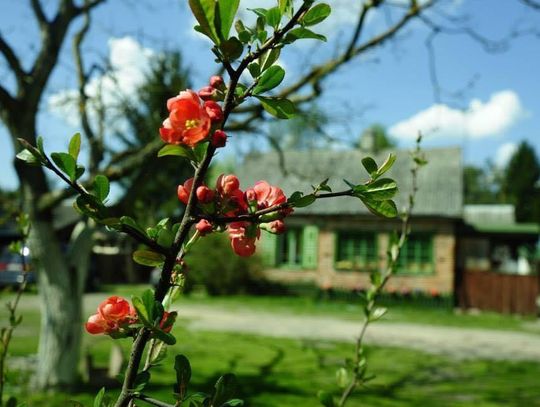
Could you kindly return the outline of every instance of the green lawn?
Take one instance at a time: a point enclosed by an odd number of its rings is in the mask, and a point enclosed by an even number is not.
[[[173,331],[179,342],[170,349],[168,360],[153,372],[152,384],[145,392],[155,397],[173,402],[170,396],[173,378],[172,363],[175,354],[182,353],[189,357],[194,369],[191,391],[210,391],[217,377],[226,372],[236,373],[239,383],[238,396],[244,398],[247,406],[264,407],[276,406],[313,407],[318,405],[315,396],[318,389],[335,390],[335,370],[353,351],[351,345],[338,343],[302,341],[220,333],[189,332],[179,327]],[[399,348],[368,347],[369,370],[378,376],[369,386],[356,394],[348,406],[540,406],[540,361],[532,362],[456,361],[447,358]],[[182,300],[233,308],[247,307],[258,309],[345,316],[354,319],[359,311],[356,306],[334,303],[321,303],[295,298],[257,298],[236,297],[219,299],[195,298]],[[87,406],[92,406],[91,401],[98,388],[90,386],[82,388],[76,394],[32,394],[27,384],[28,375],[14,369],[9,375],[7,393],[16,395],[30,406],[69,406],[68,400],[76,400]],[[504,329],[511,329],[512,324],[519,325],[523,319],[491,315],[471,316],[447,315],[438,319],[434,310],[409,310],[393,309],[394,320],[412,320],[424,323],[450,324],[473,325],[472,320],[483,326],[495,327],[497,319]],[[37,351],[37,331],[39,315],[34,311],[26,310],[22,326],[18,328],[11,349],[12,357],[29,356]],[[93,337],[85,334],[85,347],[93,356],[98,365],[106,368],[111,340],[105,337]],[[130,341],[121,340],[126,353]],[[5,318],[5,311],[1,310],[0,319]],[[118,291],[126,295],[125,286]],[[118,389],[111,389],[113,396]]]

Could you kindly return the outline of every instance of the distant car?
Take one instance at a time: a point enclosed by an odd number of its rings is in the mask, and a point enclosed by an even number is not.
[[[0,286],[15,286],[23,282],[24,276],[22,255],[13,253],[6,248],[0,253]],[[28,270],[26,277],[26,281],[30,284],[35,283],[35,274]],[[30,262],[28,248],[22,249],[25,256],[25,262]]]

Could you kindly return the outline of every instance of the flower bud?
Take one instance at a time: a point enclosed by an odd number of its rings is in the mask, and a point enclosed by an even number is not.
[[[193,178],[189,178],[191,179],[186,180],[183,185],[179,185],[177,189],[177,191],[178,199],[185,204],[189,203],[188,202],[189,196],[190,195],[193,184]]]
[[[210,118],[212,122],[218,122],[222,120],[223,118],[223,112],[220,105],[216,102],[212,100],[208,100],[204,102],[204,107],[206,110],[206,112]]]
[[[222,77],[217,75],[215,75],[211,77],[209,82],[211,87],[218,89],[222,89],[224,85],[224,81]]]
[[[202,237],[212,232],[213,228],[212,224],[207,220],[206,219],[202,219],[195,225],[196,229]]]
[[[209,203],[209,202],[213,201],[214,197],[214,191],[209,188],[206,186],[202,185],[197,188],[196,193],[198,201],[203,204]]]
[[[278,234],[284,233],[286,231],[286,227],[285,223],[281,220],[276,220],[268,224],[269,228],[267,230],[271,232],[271,233]]]
[[[224,131],[220,130],[216,130],[213,135],[210,142],[213,147],[218,148],[223,147],[226,145],[227,137],[226,133]]]
[[[239,189],[240,184],[238,179],[236,176],[231,174],[227,175],[221,174],[218,178],[216,182],[216,188],[219,194],[223,196],[227,196],[232,195],[235,191]]]
[[[207,101],[212,100],[215,96],[217,92],[215,88],[211,86],[205,86],[199,90],[198,95],[202,100]]]

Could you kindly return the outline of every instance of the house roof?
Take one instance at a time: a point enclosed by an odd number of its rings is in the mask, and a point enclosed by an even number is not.
[[[238,169],[238,175],[242,182],[242,186],[250,185],[259,180],[266,180],[272,184],[280,186],[288,195],[297,190],[307,193],[311,190],[310,185],[315,185],[328,178],[333,191],[346,189],[343,178],[355,184],[367,180],[368,176],[361,163],[361,159],[368,155],[359,150],[338,151],[328,150],[312,150],[310,151],[286,151],[281,155],[276,152],[251,154]],[[416,199],[415,214],[420,215],[458,218],[462,216],[463,201],[462,160],[460,148],[437,148],[424,151],[428,164],[419,171],[418,180],[419,189]],[[358,199],[349,197],[320,200],[306,208],[299,208],[296,213],[333,215],[344,214],[369,214],[368,210]],[[399,208],[405,208],[412,187],[411,168],[413,163],[407,150],[396,151],[397,159],[388,176],[395,179],[400,190],[395,200]],[[388,155],[389,151],[372,156],[380,165]]]

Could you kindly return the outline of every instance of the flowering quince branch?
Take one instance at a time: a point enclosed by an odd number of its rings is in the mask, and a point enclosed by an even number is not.
[[[387,311],[386,307],[376,307],[376,301],[379,295],[398,266],[398,261],[401,250],[407,239],[410,232],[410,217],[415,205],[415,197],[418,190],[417,179],[419,169],[427,163],[420,147],[421,135],[416,139],[416,147],[412,154],[413,165],[411,169],[412,188],[408,200],[408,205],[402,215],[401,229],[399,235],[392,238],[387,255],[387,263],[385,269],[372,271],[370,275],[371,285],[363,297],[364,319],[358,336],[355,343],[355,350],[354,359],[345,367],[339,368],[336,373],[337,384],[342,390],[342,394],[336,402],[332,394],[324,391],[318,393],[319,401],[326,407],[344,407],[355,389],[363,385],[375,377],[367,375],[367,360],[364,355],[363,344],[365,334],[369,325],[383,317]]]
[[[176,340],[170,332],[177,314],[167,310],[179,292],[183,282],[184,256],[198,239],[214,232],[227,232],[234,252],[240,256],[253,256],[262,230],[276,234],[285,232],[284,219],[296,209],[309,206],[319,199],[349,196],[359,198],[373,213],[388,217],[397,216],[397,209],[392,199],[397,192],[397,184],[391,179],[382,177],[392,166],[396,158],[392,153],[380,167],[369,157],[361,161],[369,175],[368,181],[360,185],[344,180],[349,189],[334,193],[326,180],[314,187],[311,193],[294,192],[288,199],[280,188],[261,180],[245,190],[240,190],[240,180],[233,174],[220,174],[213,189],[203,183],[216,150],[226,145],[227,135],[224,131],[228,118],[235,108],[252,96],[259,100],[266,113],[285,120],[295,115],[295,105],[287,99],[264,95],[281,84],[285,75],[284,69],[275,64],[283,47],[299,39],[325,39],[308,28],[322,22],[330,13],[330,5],[304,0],[295,13],[292,0],[278,0],[277,6],[267,10],[261,8],[253,10],[257,15],[257,22],[254,28],[247,27],[238,19],[234,25],[238,36],[230,34],[240,0],[189,0],[190,7],[199,24],[195,29],[210,38],[215,45],[212,50],[229,75],[228,85],[219,75],[211,77],[208,85],[197,91],[185,90],[167,101],[168,115],[158,132],[165,144],[157,156],[179,156],[189,160],[194,168],[194,175],[177,188],[178,199],[186,206],[180,222],[172,225],[166,218],[153,227],[144,229],[129,217],[112,218],[107,215],[106,201],[109,193],[109,180],[103,175],[95,176],[91,188],[85,188],[78,181],[86,170],[77,162],[81,143],[80,134],[73,135],[67,152],[52,153],[50,159],[44,152],[42,139],[38,138],[36,148],[25,142],[25,148],[17,157],[29,164],[44,166],[55,173],[78,193],[74,206],[81,213],[108,227],[126,233],[149,248],[133,252],[133,260],[143,265],[161,268],[160,279],[154,292],[148,290],[140,297],[133,296],[131,301],[115,296],[105,299],[85,325],[90,334],[105,334],[115,338],[133,337],[133,343],[121,390],[114,407],[127,407],[136,398],[155,405],[168,405],[140,393],[150,378],[150,370],[162,357],[162,346],[174,344]],[[213,394],[202,397],[186,394],[192,367],[185,356],[177,354],[174,366],[177,378],[174,393],[177,407],[185,402],[197,406],[235,406],[243,404],[240,400],[230,398],[234,376],[225,374],[218,380]],[[248,87],[239,81],[246,69],[254,79]],[[105,405],[103,389],[97,396],[94,405]],[[146,346],[151,342],[142,370],[140,366]],[[270,27],[274,32],[269,36],[266,27]],[[289,18],[282,26],[283,17]]]

